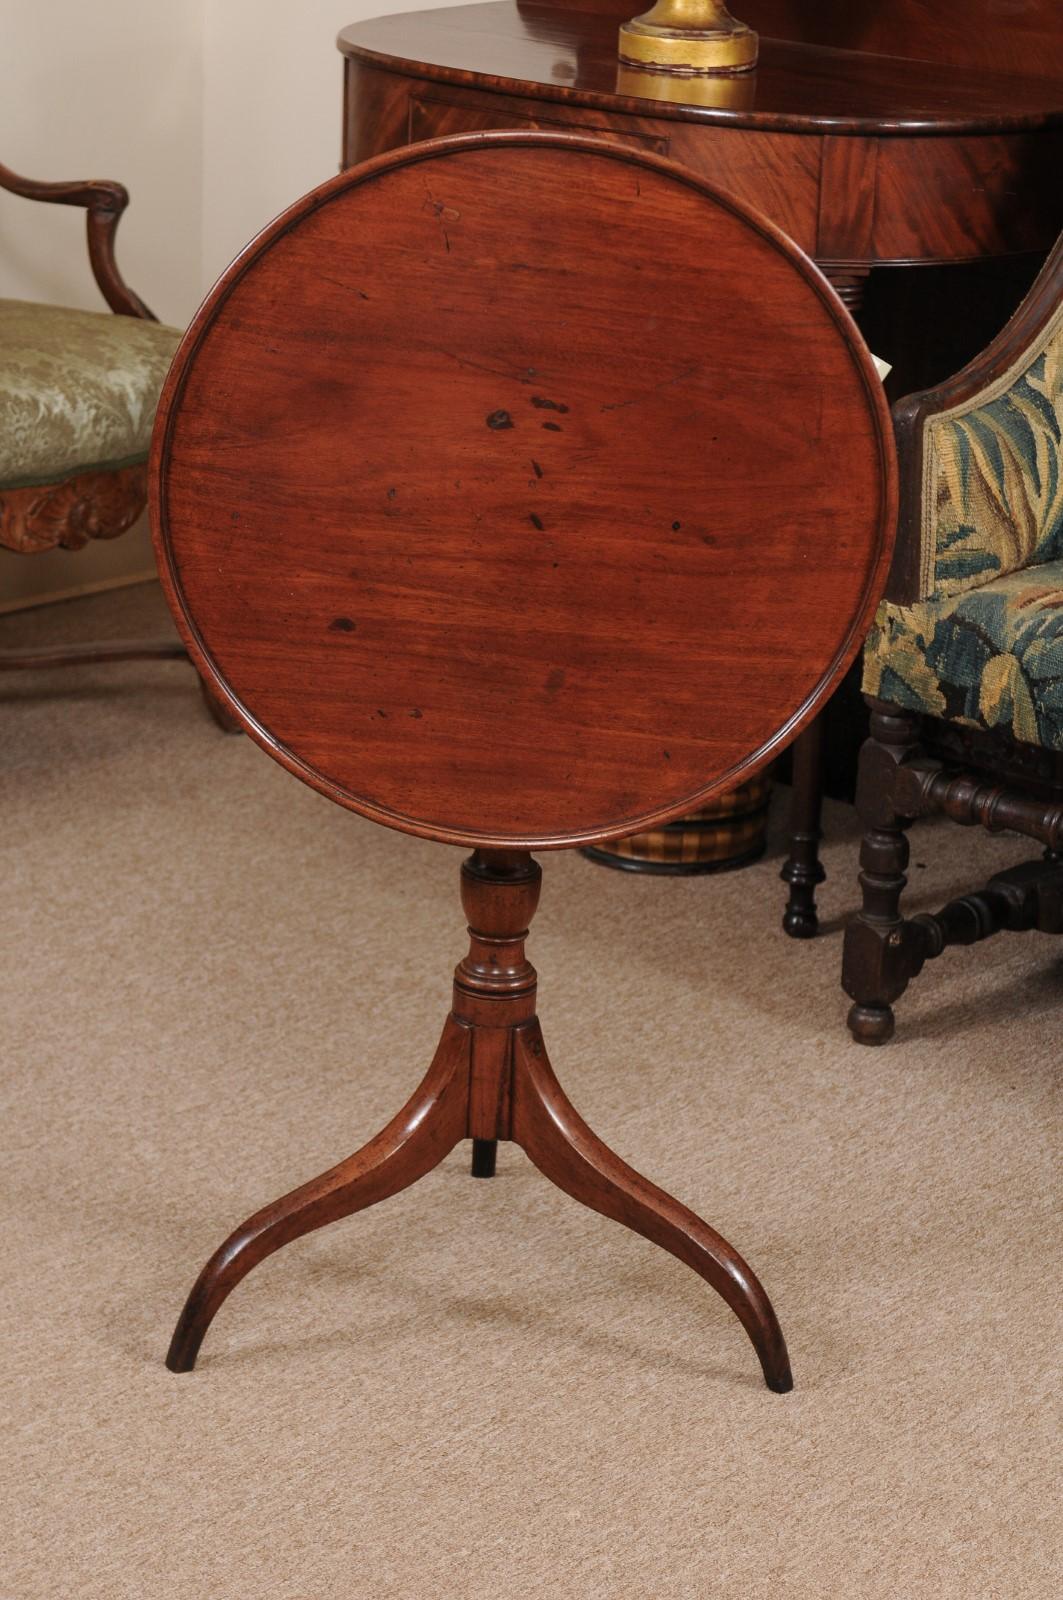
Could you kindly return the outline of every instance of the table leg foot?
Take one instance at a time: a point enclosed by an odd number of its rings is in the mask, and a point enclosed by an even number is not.
[[[537,1022],[517,1030],[514,1058],[512,1136],[546,1177],[580,1203],[632,1229],[665,1249],[696,1271],[716,1290],[740,1319],[757,1353],[769,1389],[785,1394],[794,1386],[783,1334],[765,1291],[744,1259],[716,1232],[685,1207],[628,1166],[595,1135],[568,1100],[551,1069]]]
[[[496,1174],[497,1140],[474,1138],[471,1165],[471,1176],[479,1178],[491,1178]]]
[[[397,1116],[357,1153],[253,1215],[228,1237],[207,1263],[193,1287],[175,1329],[165,1364],[174,1373],[193,1369],[200,1345],[217,1311],[237,1283],[264,1258],[293,1239],[401,1192],[435,1167],[467,1133],[470,1035],[469,1031],[449,1018],[428,1074]]]

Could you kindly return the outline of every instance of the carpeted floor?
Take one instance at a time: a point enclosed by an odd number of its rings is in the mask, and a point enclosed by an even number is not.
[[[4,1427],[0,1561],[1,1600],[540,1600],[694,1600],[717,1595],[769,1600],[1048,1600],[1059,1593],[1059,1393],[1058,1066],[1063,975],[1058,945],[1033,934],[945,955],[904,998],[896,1042],[876,1053],[849,1044],[838,980],[841,917],[853,906],[855,827],[850,811],[830,809],[824,938],[795,946],[780,933],[779,834],[762,864],[731,877],[673,882],[608,873],[570,853],[549,857],[532,947],[553,1063],[580,1110],[624,1156],[696,1208],[749,1256],[775,1300],[795,1365],[794,1394],[769,1394],[737,1321],[699,1279],[663,1253],[553,1191],[514,1147],[503,1147],[496,1181],[472,1182],[458,1153],[411,1192],[291,1246],[257,1269],[219,1314],[194,1375],[173,1377],[161,1363],[181,1299],[206,1255],[245,1213],[353,1150],[399,1107],[434,1048],[464,936],[455,892],[459,852],[404,837],[343,813],[206,718],[187,666],[164,664],[3,679]],[[928,905],[1028,852],[1021,842],[929,825],[913,833],[913,903]],[[151,586],[3,620],[0,643],[164,626],[160,596]]]

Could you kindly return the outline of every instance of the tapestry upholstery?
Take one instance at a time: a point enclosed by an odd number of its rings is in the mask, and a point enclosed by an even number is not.
[[[83,311],[20,301],[0,300],[0,489],[51,483],[73,474],[128,465],[146,458],[159,392],[181,335],[180,330],[132,317]]]
[[[930,600],[960,593],[1036,562],[1055,561],[1063,552],[1063,306],[1032,349],[975,401],[930,418],[924,436],[923,518],[921,548],[921,596]]]
[[[1063,562],[1062,558],[1015,571],[961,594],[925,601],[907,607],[883,603],[865,646],[863,692],[908,709],[948,721],[1001,731],[1019,741],[1063,752]]]
[[[1063,751],[1063,305],[1033,345],[1002,376],[970,402],[930,417],[924,431],[919,602],[905,606],[883,601],[864,650],[864,693],[938,719],[1000,731],[1021,742]]]

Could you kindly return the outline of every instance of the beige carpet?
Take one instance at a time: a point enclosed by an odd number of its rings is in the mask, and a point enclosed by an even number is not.
[[[205,717],[187,666],[166,664],[3,679],[3,708],[4,1444],[0,1469],[1,1600],[524,1600],[528,1596],[626,1600],[1057,1596],[1059,1411],[1058,1069],[1062,990],[1059,946],[1032,934],[945,956],[909,992],[894,1044],[874,1053],[848,1043],[838,979],[841,917],[853,906],[854,819],[831,808],[824,938],[800,947],[780,933],[779,837],[761,865],[731,877],[673,882],[611,874],[569,854],[548,857],[533,950],[554,1066],[583,1113],[622,1154],[699,1210],[749,1256],[772,1294],[789,1341],[798,1387],[786,1398],[768,1393],[737,1321],[699,1279],[663,1253],[553,1191],[514,1147],[503,1147],[496,1182],[472,1182],[458,1154],[410,1193],[289,1247],[255,1271],[219,1314],[194,1375],[173,1377],[161,1363],[182,1297],[207,1253],[245,1213],[355,1148],[391,1114],[419,1077],[435,1043],[463,939],[455,886],[459,852],[406,838],[341,812]],[[929,904],[1028,852],[1020,842],[925,826],[914,833],[913,903]],[[0,643],[80,632],[151,632],[164,614],[151,586],[3,621]]]

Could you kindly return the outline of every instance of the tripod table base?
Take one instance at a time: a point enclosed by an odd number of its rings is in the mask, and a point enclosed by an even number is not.
[[[454,1006],[426,1077],[396,1117],[359,1152],[247,1219],[210,1258],[190,1293],[171,1342],[166,1366],[177,1373],[191,1370],[211,1321],[232,1289],[261,1260],[295,1238],[368,1207],[408,1187],[433,1169],[463,1138],[473,1139],[473,1175],[487,1177],[493,1173],[496,1140],[516,1141],[545,1176],[580,1203],[650,1239],[700,1274],[737,1314],[757,1352],[768,1387],[781,1394],[793,1386],[784,1338],[771,1305],[755,1274],[726,1241],[695,1214],[634,1171],[597,1138],[569,1101],[550,1067],[535,1010],[535,972],[524,956],[524,939],[539,896],[540,868],[525,851],[478,850],[462,867],[463,899],[470,924],[471,949],[455,974]]]

